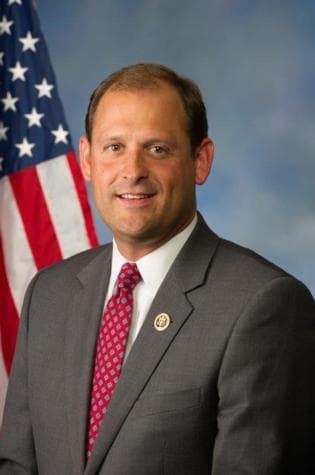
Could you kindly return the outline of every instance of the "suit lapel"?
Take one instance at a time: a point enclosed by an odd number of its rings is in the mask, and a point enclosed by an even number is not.
[[[79,287],[71,303],[71,309],[67,323],[65,345],[66,359],[65,374],[66,398],[70,445],[75,473],[83,473],[85,461],[85,442],[92,372],[93,368],[95,345],[104,304],[105,295],[109,280],[111,264],[111,250],[104,249],[78,275],[78,280],[75,284]]]
[[[154,300],[140,332],[131,350],[111,400],[108,412],[100,429],[92,454],[86,467],[85,475],[91,475],[96,473],[126,418],[149,379],[183,324],[193,312],[194,308],[190,301],[191,293],[203,283],[212,257],[219,240],[208,228],[201,217],[196,228],[177,258],[157,294]],[[167,313],[171,318],[171,325],[163,332],[156,331],[154,327],[154,319],[160,313]]]

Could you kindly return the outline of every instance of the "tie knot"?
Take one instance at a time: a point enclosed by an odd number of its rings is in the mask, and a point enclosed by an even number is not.
[[[127,291],[129,290],[133,290],[134,288],[142,278],[136,264],[127,262],[122,267],[118,276],[118,288],[120,289],[124,288],[123,289]]]

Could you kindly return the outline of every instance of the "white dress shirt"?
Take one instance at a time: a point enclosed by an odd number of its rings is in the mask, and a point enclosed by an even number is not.
[[[136,261],[137,266],[143,280],[138,283],[133,292],[133,311],[125,356],[127,357],[134,342],[140,330],[154,298],[159,288],[175,259],[195,227],[197,222],[196,214],[191,223],[182,231],[176,235],[160,247]],[[105,304],[114,292],[118,275],[122,266],[127,260],[120,253],[114,240],[113,242],[113,248],[111,274]]]

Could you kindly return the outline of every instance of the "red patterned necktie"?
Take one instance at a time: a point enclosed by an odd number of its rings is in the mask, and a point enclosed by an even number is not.
[[[117,285],[117,289],[108,302],[104,313],[97,344],[93,376],[88,427],[87,446],[87,457],[90,457],[102,421],[108,409],[109,403],[121,372],[121,369],[126,346],[133,307],[133,289],[142,278],[139,272],[136,264],[125,263],[122,267],[118,277]]]

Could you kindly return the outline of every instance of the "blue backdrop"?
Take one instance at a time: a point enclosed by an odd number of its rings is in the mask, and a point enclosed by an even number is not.
[[[211,228],[225,237],[252,248],[278,264],[301,279],[315,292],[315,106],[315,2],[311,0],[281,0],[273,1],[231,0],[66,0],[60,1],[38,0],[37,5],[43,31],[46,36],[71,132],[75,144],[83,130],[83,121],[90,93],[103,77],[123,65],[146,61],[163,63],[192,78],[200,85],[207,105],[211,136],[216,144],[216,157],[212,174],[207,183],[198,191],[199,207]],[[110,235],[96,215],[97,230],[101,241],[110,240]]]

